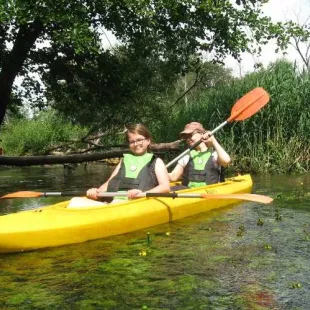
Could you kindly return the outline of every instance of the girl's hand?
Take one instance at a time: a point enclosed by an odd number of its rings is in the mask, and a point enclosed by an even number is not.
[[[210,131],[208,131],[204,133],[202,137],[203,142],[205,142],[206,143],[208,147],[213,146],[213,143],[215,139],[213,135],[210,135]]]
[[[142,191],[138,189],[134,189],[130,190],[127,192],[129,200],[130,199],[138,198],[140,197],[136,197],[137,194],[142,193]]]
[[[87,197],[88,197],[95,200],[97,199],[98,189],[99,188],[92,188],[86,191],[88,192],[86,193]]]

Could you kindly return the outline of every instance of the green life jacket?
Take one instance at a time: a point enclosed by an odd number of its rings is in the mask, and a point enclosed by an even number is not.
[[[212,151],[208,149],[208,150],[204,152],[199,152],[193,149],[190,153],[190,158],[188,163],[184,169],[183,177],[182,181],[182,185],[192,187],[198,187],[210,184],[214,184],[220,182],[220,169],[217,168],[213,162],[212,155]]]
[[[158,182],[155,174],[155,170],[156,156],[149,153],[147,153],[141,156],[138,156],[130,154],[124,154],[124,158],[121,164],[120,169],[116,176],[112,178],[109,182],[107,190],[108,192],[121,191],[127,191],[131,189],[139,189],[143,191],[146,191],[158,185]]]

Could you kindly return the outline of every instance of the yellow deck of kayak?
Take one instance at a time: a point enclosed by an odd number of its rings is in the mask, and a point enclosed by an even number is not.
[[[96,207],[74,208],[66,208],[68,201],[37,209],[0,216],[0,253],[16,252],[83,242],[94,239],[125,233],[176,220],[196,214],[229,205],[238,202],[238,200],[224,199],[184,198],[142,198],[120,203]],[[252,180],[249,174],[228,179],[223,183],[180,191],[178,193],[200,193],[219,194],[250,193],[252,189]]]

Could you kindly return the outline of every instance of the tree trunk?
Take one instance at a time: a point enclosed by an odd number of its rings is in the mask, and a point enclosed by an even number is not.
[[[25,166],[57,164],[74,163],[81,163],[91,161],[103,160],[104,159],[122,157],[125,150],[120,150],[118,151],[113,151],[102,153],[85,154],[71,155],[66,155],[60,156],[56,155],[44,156],[0,156],[0,165],[15,166]]]
[[[16,77],[20,71],[25,61],[30,50],[34,45],[35,41],[43,30],[43,25],[41,21],[36,19],[30,24],[25,24],[20,26],[19,31],[16,37],[15,43],[9,55],[4,59],[0,74],[0,125],[1,125],[5,116],[6,112],[10,99],[13,84]]]
[[[61,155],[37,156],[0,156],[0,165],[13,166],[31,166],[36,165],[55,164],[76,163],[80,163],[100,160],[114,158],[121,158],[125,152],[129,153],[129,149],[123,149],[121,150],[113,151],[109,151],[102,153],[83,154],[67,155],[59,156]],[[165,143],[155,144],[151,146],[151,151],[158,154],[163,152],[176,151],[180,152],[179,144],[180,140],[170,143]]]

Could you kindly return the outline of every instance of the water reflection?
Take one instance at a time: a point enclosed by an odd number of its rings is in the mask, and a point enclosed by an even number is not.
[[[94,164],[85,166],[84,165],[80,165],[72,171],[68,171],[62,166],[33,167],[17,168],[2,168],[0,171],[0,190],[1,196],[10,193],[17,191],[22,191],[26,190],[33,191],[55,191],[60,192],[64,191],[85,190],[91,187],[101,185],[110,174],[113,169],[113,167],[102,164]],[[0,214],[10,213],[39,207],[55,203],[64,200],[64,197],[45,197],[47,198],[10,199],[0,200]]]

